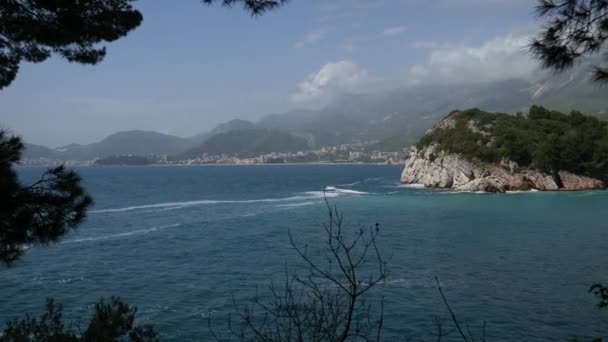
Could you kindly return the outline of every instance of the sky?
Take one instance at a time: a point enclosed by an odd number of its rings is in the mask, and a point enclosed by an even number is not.
[[[210,130],[217,124],[236,118],[255,120],[266,115],[296,109],[322,106],[340,93],[373,89],[380,84],[415,84],[429,82],[488,81],[529,76],[539,65],[523,50],[540,23],[534,18],[534,0],[292,0],[283,8],[254,18],[239,7],[203,6],[199,0],[162,1],[140,0],[134,3],[144,16],[143,24],[125,38],[107,45],[108,53],[103,62],[94,66],[77,65],[55,57],[41,64],[23,64],[14,83],[0,92],[0,125],[23,137],[26,142],[56,147],[72,143],[92,143],[116,132],[135,129],[150,130],[186,137]]]

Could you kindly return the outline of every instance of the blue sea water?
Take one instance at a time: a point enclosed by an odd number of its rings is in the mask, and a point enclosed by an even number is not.
[[[52,296],[64,305],[65,318],[77,325],[85,322],[98,298],[118,295],[138,308],[139,323],[153,323],[163,340],[205,340],[210,337],[207,323],[210,313],[218,324],[233,312],[232,299],[244,304],[257,293],[266,291],[270,280],[280,278],[285,268],[298,268],[298,258],[289,245],[288,230],[299,241],[323,244],[321,224],[327,219],[322,190],[328,186],[327,198],[343,212],[348,226],[380,224],[379,248],[390,258],[388,280],[378,287],[376,296],[385,296],[385,340],[416,338],[432,339],[434,331],[433,317],[449,318],[433,279],[438,277],[454,311],[477,334],[485,321],[488,341],[563,341],[575,336],[587,339],[608,334],[608,314],[595,307],[596,299],[586,292],[593,282],[608,282],[606,263],[608,255],[608,192],[477,194],[404,187],[398,183],[401,167],[369,165],[270,165],[266,166],[87,167],[77,169],[96,202],[85,224],[54,246],[30,248],[13,269],[0,268],[0,324],[27,313],[41,313],[46,297]],[[32,180],[44,170],[39,168],[20,168],[22,179]],[[456,336],[448,320],[444,325]]]

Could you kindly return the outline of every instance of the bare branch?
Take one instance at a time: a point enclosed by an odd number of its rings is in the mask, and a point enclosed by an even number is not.
[[[344,216],[325,199],[327,208],[328,220],[322,227],[326,235],[324,246],[318,251],[312,251],[307,244],[299,245],[295,242],[292,232],[288,231],[289,241],[292,247],[308,269],[308,274],[290,273],[286,269],[284,278],[280,286],[270,285],[270,299],[262,301],[256,296],[251,304],[240,307],[234,302],[234,306],[241,321],[239,330],[229,327],[232,335],[242,341],[331,341],[335,342],[353,339],[365,341],[376,341],[380,339],[384,318],[384,299],[380,302],[379,313],[376,317],[371,306],[367,304],[366,297],[367,293],[386,277],[385,262],[377,246],[378,229],[371,227],[357,227],[352,238],[346,236],[347,232],[352,232],[344,226]],[[375,274],[363,272],[369,261],[378,266]],[[213,336],[217,339],[218,335],[212,331]]]
[[[467,337],[466,336],[461,328],[459,323],[455,315],[446,298],[444,294],[441,286],[439,281],[437,277],[435,277],[438,289],[441,295],[442,299],[446,306],[457,329],[461,337],[462,337],[463,341],[468,341]]]

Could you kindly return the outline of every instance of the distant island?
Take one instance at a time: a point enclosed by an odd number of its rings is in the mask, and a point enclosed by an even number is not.
[[[478,109],[452,112],[431,129],[411,148],[401,179],[404,184],[422,184],[427,187],[446,188],[468,191],[498,192],[532,190],[540,191],[605,189],[608,181],[608,122],[574,111],[569,114],[553,111],[537,106],[532,106],[527,115],[520,113],[516,115],[484,112]]]

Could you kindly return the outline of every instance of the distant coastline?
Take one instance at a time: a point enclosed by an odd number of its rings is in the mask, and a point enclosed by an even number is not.
[[[362,144],[343,144],[343,145],[323,147],[319,149],[293,152],[273,152],[257,155],[239,154],[235,153],[229,154],[216,154],[204,153],[184,158],[164,154],[162,155],[152,154],[140,155],[136,154],[114,155],[85,160],[69,160],[42,158],[24,158],[20,163],[32,165],[51,165],[64,164],[68,166],[105,165],[260,165],[283,164],[383,164],[405,165],[406,157],[405,150],[393,152],[370,150],[368,145]]]
[[[351,162],[303,162],[299,163],[295,162],[289,163],[268,163],[246,164],[229,163],[189,164],[176,163],[172,164],[155,164],[155,163],[143,165],[110,164],[81,163],[72,164],[69,166],[76,167],[143,167],[192,167],[209,166],[213,167],[228,166],[249,166],[253,167],[258,166],[283,166],[322,165],[333,166],[342,165],[379,166],[398,166],[402,167],[406,164],[403,162],[393,164],[389,163]],[[19,167],[28,168],[42,168],[61,164],[60,162],[53,164],[19,164]]]

